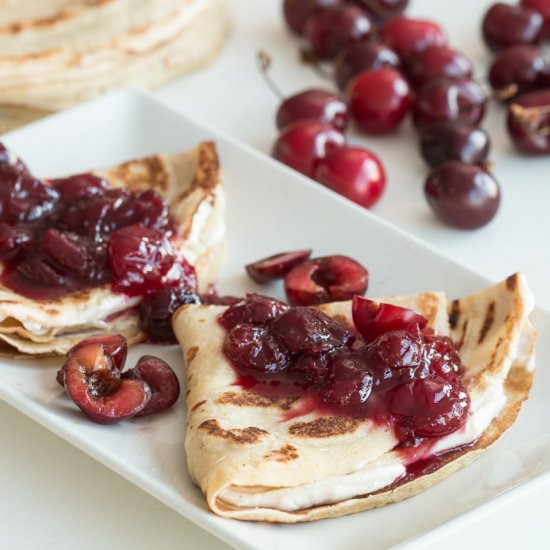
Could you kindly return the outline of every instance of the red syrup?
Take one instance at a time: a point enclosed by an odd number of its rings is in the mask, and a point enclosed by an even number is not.
[[[469,415],[469,397],[460,379],[461,363],[452,342],[428,329],[421,330],[426,324],[425,319],[412,324],[410,312],[401,308],[391,310],[391,330],[381,331],[375,339],[364,338],[321,312],[302,307],[291,308],[280,302],[263,296],[251,295],[226,310],[219,319],[226,332],[224,351],[236,371],[235,385],[274,399],[296,399],[283,415],[283,421],[313,413],[323,416],[340,416],[367,419],[394,432],[399,442],[398,448],[410,453],[409,448],[415,448],[416,456],[438,438],[456,431],[466,423]],[[399,323],[399,309],[403,310],[401,329]],[[369,331],[372,331],[372,317],[369,311]]]

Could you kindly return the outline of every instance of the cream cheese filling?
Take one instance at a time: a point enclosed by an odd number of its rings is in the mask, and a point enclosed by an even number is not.
[[[290,512],[343,501],[362,495],[366,495],[389,486],[401,478],[406,472],[406,460],[395,451],[389,455],[385,455],[357,470],[347,475],[337,476],[306,484],[256,492],[251,492],[237,486],[230,486],[220,492],[219,498],[229,504],[245,508],[260,507]],[[472,443],[477,440],[503,408],[506,402],[503,383],[499,378],[493,378],[483,392],[472,392],[471,397],[471,411],[469,419],[463,428],[447,436],[442,437],[431,447],[428,455],[416,458],[424,458],[441,454],[446,451]]]

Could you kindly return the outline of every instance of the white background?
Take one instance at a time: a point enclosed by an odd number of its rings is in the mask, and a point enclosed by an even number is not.
[[[27,548],[86,549],[205,548],[220,550],[228,547],[7,405],[0,402],[0,548]],[[492,136],[494,171],[503,188],[503,204],[498,217],[487,227],[474,233],[449,230],[433,220],[422,196],[422,183],[426,171],[418,156],[413,131],[406,125],[397,136],[373,140],[350,134],[350,141],[370,146],[380,154],[389,175],[388,191],[374,212],[421,237],[447,255],[496,281],[519,269],[526,273],[541,307],[550,308],[548,237],[550,233],[550,158],[524,159],[513,153],[504,130],[502,107],[491,105],[486,125]],[[274,77],[288,94],[309,86],[325,84],[308,68],[298,64],[297,43],[283,28],[279,0],[234,0],[235,30],[222,55],[211,66],[159,90],[155,95],[180,109],[222,129],[267,153],[276,135],[273,119],[278,102],[264,85],[254,62],[257,49],[267,49],[274,57]],[[518,501],[501,503],[497,508],[486,511],[464,529],[442,533],[439,538],[421,546],[429,548],[495,547],[497,536],[499,548],[544,547],[549,535],[550,490],[546,487],[535,487]],[[484,0],[412,0],[410,14],[432,18],[444,25],[452,45],[468,54],[475,61],[477,78],[484,79],[490,57],[480,41],[479,28],[483,12],[491,2]]]

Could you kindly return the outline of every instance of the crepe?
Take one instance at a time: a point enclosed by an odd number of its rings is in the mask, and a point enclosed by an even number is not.
[[[75,0],[0,0],[0,104],[22,105],[43,109],[58,109],[121,86],[151,88],[205,64],[219,51],[230,29],[229,0]]]
[[[391,297],[378,300],[414,309],[428,318],[430,325],[441,333],[450,335],[457,345],[465,368],[464,382],[471,396],[471,416],[463,429],[437,440],[428,455],[442,455],[431,472],[399,484],[406,472],[403,455],[394,449],[397,440],[394,434],[368,420],[347,417],[321,416],[317,413],[300,416],[300,400],[267,398],[235,385],[235,372],[221,351],[225,334],[217,319],[224,307],[188,305],[179,309],[173,319],[173,326],[184,352],[187,389],[187,418],[186,449],[189,472],[195,483],[201,488],[212,511],[221,516],[238,519],[290,523],[333,517],[369,509],[404,499],[424,490],[470,462],[494,442],[512,425],[530,388],[533,374],[535,332],[527,318],[533,307],[533,299],[523,276],[516,274],[499,284],[449,304],[442,293],[424,293],[408,297]],[[341,302],[319,306],[322,311],[347,324],[351,324],[351,302]],[[419,455],[408,460],[427,458],[419,449]]]
[[[154,189],[160,193],[169,205],[170,214],[178,223],[174,248],[195,266],[199,283],[199,290],[206,291],[210,285],[216,282],[224,260],[226,247],[224,213],[224,197],[215,145],[211,142],[204,142],[191,151],[173,154],[160,154],[126,162],[109,168],[93,171],[97,175],[103,177],[114,187],[125,187],[132,190]],[[124,334],[131,344],[144,340],[144,336],[135,308],[142,299],[138,296],[131,297],[113,291],[109,284],[66,295],[57,299],[41,301],[32,300],[18,294],[0,284],[0,339],[5,345],[0,352],[13,357],[19,354],[45,355],[64,354],[77,342],[88,335],[106,332]]]

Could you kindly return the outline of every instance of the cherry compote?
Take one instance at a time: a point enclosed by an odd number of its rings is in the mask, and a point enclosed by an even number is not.
[[[2,281],[8,288],[33,299],[51,299],[77,291],[108,283],[116,290],[131,295],[142,295],[158,290],[166,284],[174,286],[188,280],[185,273],[193,269],[176,255],[169,240],[174,228],[165,202],[157,192],[150,190],[140,192],[111,188],[106,181],[91,174],[81,174],[61,179],[41,181],[33,177],[23,163],[0,145],[0,259],[4,261]]]
[[[469,417],[470,399],[460,377],[462,370],[461,361],[451,340],[427,327],[427,320],[416,312],[387,304],[378,304],[374,313],[371,308],[354,311],[354,326],[347,326],[320,311],[300,306],[290,308],[273,299],[253,295],[226,310],[218,319],[227,332],[223,350],[236,371],[236,384],[264,395],[301,399],[297,409],[302,414],[314,412],[321,414],[367,418],[393,428],[402,445],[417,445],[427,438],[444,436],[462,427]]]

